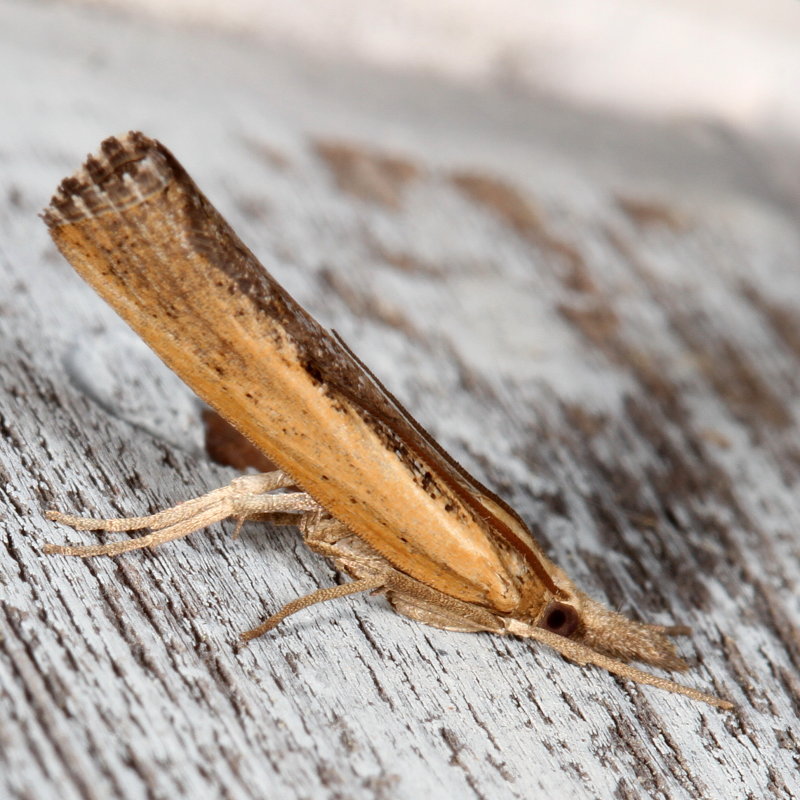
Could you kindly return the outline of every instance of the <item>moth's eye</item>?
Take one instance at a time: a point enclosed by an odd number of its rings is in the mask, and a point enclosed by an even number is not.
[[[556,602],[551,602],[546,609],[539,623],[539,627],[562,636],[567,637],[571,635],[578,628],[580,621],[578,613],[572,606]]]

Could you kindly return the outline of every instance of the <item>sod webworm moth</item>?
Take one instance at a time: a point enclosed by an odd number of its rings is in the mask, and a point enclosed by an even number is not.
[[[669,638],[687,630],[635,622],[588,597],[544,554],[518,515],[447,455],[343,343],[309,316],[261,266],[166,148],[138,132],[107,140],[76,174],[64,180],[43,215],[55,243],[70,263],[188,385],[280,468],[274,472],[237,478],[229,485],[150,517],[92,520],[51,511],[49,517],[82,530],[126,531],[150,528],[141,538],[93,546],[47,546],[47,552],[81,556],[112,555],[173,540],[230,516],[240,523],[253,517],[298,526],[309,548],[331,559],[352,581],[297,599],[244,636],[247,640],[268,630],[290,614],[315,603],[367,590],[383,593],[398,613],[447,630],[516,635],[542,641],[576,663],[597,665],[617,675],[727,709],[729,702],[628,665],[631,660],[671,670],[686,669]]]

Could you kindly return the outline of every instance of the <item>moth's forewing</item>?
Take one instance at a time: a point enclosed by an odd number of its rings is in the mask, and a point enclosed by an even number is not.
[[[637,659],[668,668],[683,667],[666,635],[671,630],[630,621],[577,591],[563,572],[544,557],[520,518],[444,452],[341,341],[328,334],[269,276],[163,146],[137,133],[104,141],[100,155],[89,158],[81,171],[64,181],[43,216],[58,247],[78,271],[190,387],[306,490],[314,499],[395,567],[380,578],[397,610],[422,621],[456,630],[494,630],[539,639],[579,663],[594,663],[617,674],[729,709],[730,703],[629,667],[619,660]],[[351,573],[345,549],[333,556]]]
[[[553,571],[518,516],[437,447],[401,406],[339,341],[326,332],[277,284],[214,209],[165,147],[137,133],[104,141],[100,155],[89,158],[81,171],[64,181],[44,216],[57,246],[74,267],[193,390],[256,445],[323,506],[400,570],[451,597],[524,618],[535,618],[549,597],[563,593],[552,579]]]

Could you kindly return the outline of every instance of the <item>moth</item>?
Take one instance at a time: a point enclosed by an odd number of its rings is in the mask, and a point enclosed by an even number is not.
[[[397,613],[449,631],[485,632],[531,638],[552,647],[574,663],[597,665],[619,676],[729,710],[731,703],[629,665],[632,660],[669,670],[686,670],[669,637],[688,633],[688,628],[639,623],[586,596],[544,553],[516,512],[468,473],[436,443],[336,334],[325,331],[268,273],[218,213],[166,147],[138,132],[107,139],[73,176],[65,178],[42,216],[56,245],[69,262],[186,384],[280,468],[268,473],[240,476],[224,487],[151,516],[113,519],[83,518],[52,511],[48,517],[81,530],[116,531],[151,530],[138,538],[91,546],[46,545],[45,552],[79,556],[113,555],[166,543],[229,517],[241,523],[257,518],[297,526],[310,549],[326,557],[351,581],[294,600],[242,637],[247,641],[269,630],[286,617],[317,603],[364,591],[384,594]]]

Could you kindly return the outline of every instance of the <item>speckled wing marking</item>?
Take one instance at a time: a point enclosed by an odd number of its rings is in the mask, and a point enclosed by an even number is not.
[[[107,139],[75,175],[64,180],[43,216],[59,249],[78,271],[192,389],[296,480],[297,484],[401,571],[453,597],[525,618],[539,613],[545,596],[565,596],[551,575],[556,574],[517,514],[447,455],[342,342],[329,334],[280,287],[233,232],[166,147],[138,132]]]

